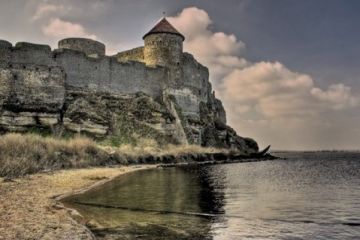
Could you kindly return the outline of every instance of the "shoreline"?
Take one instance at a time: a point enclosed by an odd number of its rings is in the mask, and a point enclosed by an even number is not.
[[[86,222],[76,210],[64,207],[60,200],[68,196],[81,193],[110,181],[117,177],[125,175],[128,173],[148,169],[156,168],[158,165],[135,165],[131,166],[126,166],[80,169],[70,169],[44,173],[39,173],[8,181],[0,177],[0,240],[43,239],[62,239],[66,240],[77,239],[95,239],[93,233],[85,226]]]
[[[124,166],[120,165],[115,166],[57,170],[48,172],[43,172],[12,179],[0,178],[0,240],[43,239],[62,239],[66,240],[77,239],[96,239],[92,232],[86,225],[86,220],[74,209],[67,207],[60,201],[68,197],[79,194],[102,185],[118,177],[137,171],[149,169],[186,166],[193,165],[208,165],[232,163],[265,161],[278,159],[272,156],[260,158],[246,158],[235,160],[230,160],[229,156],[225,154],[214,154],[211,161],[200,161],[180,162],[174,163],[170,161],[166,164],[140,164]],[[197,154],[188,156],[188,158],[198,158]]]

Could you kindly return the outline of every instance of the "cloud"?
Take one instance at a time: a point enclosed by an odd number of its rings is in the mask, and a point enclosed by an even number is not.
[[[215,89],[222,100],[225,106],[230,124],[236,128],[240,134],[247,134],[257,139],[264,145],[273,142],[275,146],[294,149],[305,148],[311,149],[313,145],[322,135],[327,136],[330,128],[339,136],[338,132],[345,131],[339,121],[347,111],[359,107],[360,97],[352,93],[351,87],[347,86],[342,83],[333,84],[324,89],[316,85],[316,81],[309,75],[293,71],[280,62],[268,62],[264,61],[253,63],[242,56],[246,45],[233,35],[221,32],[212,31],[212,21],[206,11],[195,7],[183,9],[177,16],[168,19],[176,28],[185,35],[186,39],[184,45],[185,50],[192,53],[200,62],[208,66],[210,71],[210,77]]]
[[[311,90],[311,94],[316,98],[322,101],[327,102],[332,105],[330,106],[335,109],[342,109],[344,108],[357,106],[359,103],[359,99],[358,97],[354,97],[351,92],[351,88],[341,83],[339,84],[334,84],[329,86],[327,90],[323,90],[319,88],[314,88]]]
[[[314,81],[309,75],[293,72],[288,69],[282,64],[278,62],[273,63],[269,62],[260,62],[241,69],[236,69],[230,73],[222,80],[223,86],[221,90],[224,100],[232,106],[242,106],[247,105],[252,107],[248,111],[252,110],[266,117],[275,118],[287,116],[290,117],[307,117],[319,114],[330,109],[342,109],[355,107],[359,104],[358,97],[352,96],[351,88],[342,84],[338,84],[330,85],[326,91],[314,86]]]
[[[200,35],[200,36],[204,34],[205,33],[211,33],[208,31],[208,27],[212,22],[207,12],[201,9],[194,7],[183,9],[182,12],[175,17],[169,17],[168,20],[182,33],[186,35],[187,41],[193,41],[193,39]]]
[[[247,65],[247,61],[239,56],[241,50],[245,48],[245,44],[237,39],[235,35],[222,32],[213,32],[209,30],[209,26],[213,23],[206,11],[195,7],[185,8],[185,9],[175,17],[169,17],[168,19],[179,31],[185,35],[186,39],[184,43],[184,50],[191,53],[202,63],[208,66],[214,84],[217,84],[219,79],[222,79],[231,69],[243,67]]]
[[[43,34],[49,37],[61,38],[70,37],[81,37],[88,38],[96,40],[97,36],[93,34],[88,33],[85,29],[81,24],[64,21],[58,18],[54,18],[49,21],[47,25],[45,25],[42,29]]]
[[[64,18],[70,18],[80,20],[90,20],[95,18],[103,14],[109,9],[109,5],[110,1],[88,0],[79,0],[75,1],[71,0],[28,0],[29,2],[28,4],[32,7],[33,11],[32,20],[34,21],[49,18],[59,17]]]
[[[66,13],[70,11],[72,9],[71,6],[67,6],[66,8],[63,4],[56,3],[58,4],[47,2],[41,2],[36,6],[35,11],[32,17],[33,22],[34,21],[49,17],[50,17],[55,14],[57,15]]]
[[[310,104],[308,97],[314,81],[308,76],[304,74],[296,73],[292,72],[280,63],[259,62],[243,69],[235,69],[223,79],[223,87],[221,94],[226,102],[230,103],[231,107],[247,105],[251,107],[249,111],[251,110],[268,117],[273,117],[304,114],[309,109],[304,107]]]

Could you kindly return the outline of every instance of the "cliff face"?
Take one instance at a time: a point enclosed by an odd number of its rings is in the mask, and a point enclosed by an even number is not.
[[[56,113],[51,106],[47,109],[44,104],[34,104],[31,109],[15,105],[4,104],[0,111],[0,131],[5,132],[13,131],[20,132],[43,132],[58,135],[69,135],[79,133],[117,145],[124,143],[136,144],[138,138],[147,138],[154,139],[160,144],[182,144],[199,142],[204,146],[212,146],[224,148],[231,148],[245,153],[256,152],[258,147],[254,141],[237,136],[236,132],[217,119],[215,114],[211,110],[211,106],[202,106],[202,116],[199,121],[184,117],[171,97],[162,101],[156,101],[152,98],[142,93],[130,95],[118,95],[96,92],[77,90],[69,90],[64,97],[62,107]],[[202,133],[202,138],[197,140],[199,128]]]
[[[151,138],[162,144],[194,144],[232,149],[245,153],[258,152],[256,141],[238,136],[234,130],[226,125],[226,115],[221,101],[215,98],[208,80],[208,70],[194,59],[190,54],[184,53],[178,66],[170,69],[163,67],[149,67],[140,62],[131,62],[119,63],[116,57],[100,56],[101,51],[97,51],[95,55],[87,56],[82,52],[70,49],[60,49],[52,51],[48,46],[23,43],[14,46],[4,41],[0,41],[0,132],[19,131],[39,131],[59,135],[81,133],[117,145],[123,143],[135,143],[140,138]]]

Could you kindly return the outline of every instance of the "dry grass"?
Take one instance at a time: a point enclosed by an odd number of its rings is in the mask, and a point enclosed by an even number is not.
[[[49,137],[43,137],[32,134],[27,134],[23,135],[10,133],[0,137],[0,176],[17,176],[40,171],[65,168],[80,167],[95,165],[95,162],[103,159],[106,153],[97,147],[96,143],[89,139],[81,137],[76,137],[72,139],[68,140],[57,139]]]
[[[144,156],[149,155],[158,156],[169,155],[178,156],[191,153],[192,154],[209,153],[228,152],[224,149],[210,148],[206,148],[196,145],[177,145],[169,144],[164,146],[160,146],[156,141],[152,139],[140,138],[136,145],[124,144],[117,147],[103,146],[102,148],[108,152],[115,152],[122,155],[126,155],[135,157],[138,156]]]
[[[223,152],[223,150],[212,148],[204,148],[194,145],[179,145],[181,146],[171,145],[161,146],[157,144],[155,140],[139,138],[138,142],[134,145],[121,145],[117,147],[113,147],[101,145],[90,139],[84,137],[78,136],[71,139],[59,139],[52,137],[44,137],[33,134],[19,134],[12,133],[0,136],[0,177],[15,177],[42,171],[72,168],[83,168],[93,166],[99,166],[119,164],[137,163],[142,156],[156,156],[171,155],[176,157],[181,155],[190,154],[208,153]]]

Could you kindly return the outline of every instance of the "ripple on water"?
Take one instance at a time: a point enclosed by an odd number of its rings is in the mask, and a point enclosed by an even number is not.
[[[263,239],[358,239],[360,232],[360,153],[349,153],[324,152],[320,153],[283,153],[289,160],[233,164],[187,168],[158,169],[132,173],[84,194],[67,199],[67,204],[77,209],[88,219],[95,219],[104,229],[95,231],[100,239],[124,239],[135,236],[140,239]],[[78,203],[91,203],[86,205]]]

